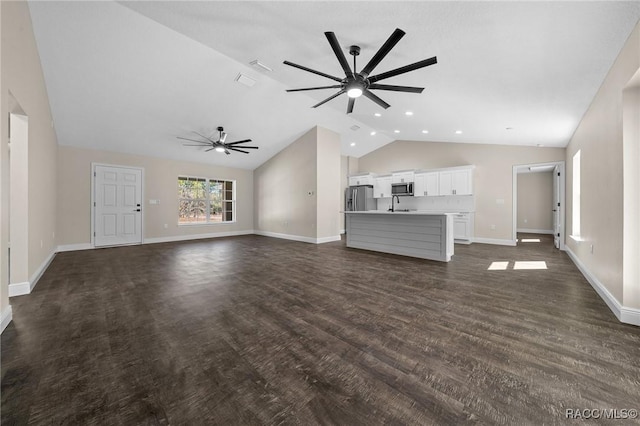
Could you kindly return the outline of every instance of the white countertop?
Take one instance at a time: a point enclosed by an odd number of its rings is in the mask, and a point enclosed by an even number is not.
[[[447,215],[459,214],[459,212],[444,212],[422,211],[418,210],[410,211],[395,211],[395,212],[379,210],[372,210],[368,211],[347,211],[341,212],[347,214],[373,214],[396,215],[434,215],[438,216]]]

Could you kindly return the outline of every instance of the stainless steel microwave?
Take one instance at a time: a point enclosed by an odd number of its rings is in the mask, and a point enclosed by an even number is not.
[[[413,185],[415,185],[411,182],[412,183],[393,183],[392,186],[392,195],[405,196],[412,196],[414,195],[413,190]]]

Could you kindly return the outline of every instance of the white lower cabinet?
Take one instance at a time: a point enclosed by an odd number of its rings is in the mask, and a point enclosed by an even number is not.
[[[454,238],[456,242],[467,243],[471,243],[473,235],[473,213],[459,213],[458,214],[454,214],[453,219]]]

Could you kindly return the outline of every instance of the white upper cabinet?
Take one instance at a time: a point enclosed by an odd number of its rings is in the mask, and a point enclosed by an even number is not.
[[[375,178],[373,174],[369,173],[365,174],[364,174],[349,176],[349,186],[366,185],[374,185],[374,180]]]
[[[436,196],[440,195],[439,188],[439,172],[428,172],[424,173],[415,173],[414,190],[414,196],[418,197],[425,196]]]
[[[472,172],[472,168],[467,168],[463,169],[459,169],[443,171],[439,172],[439,189],[440,195],[469,195],[473,194],[472,179],[473,177]]]
[[[393,172],[391,176],[392,178],[391,183],[409,183],[414,182],[414,172],[412,171],[406,171],[404,172]]]
[[[375,178],[374,183],[374,198],[387,198],[391,197],[391,191],[392,175],[386,176],[380,176]]]

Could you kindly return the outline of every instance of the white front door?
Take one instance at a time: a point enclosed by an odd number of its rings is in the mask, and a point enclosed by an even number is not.
[[[561,193],[560,188],[561,179],[560,178],[560,166],[556,166],[553,172],[553,220],[554,244],[555,248],[560,248],[560,236],[561,218],[560,211],[561,213],[560,197]]]
[[[94,165],[94,247],[134,244],[142,244],[142,169],[134,168]]]

